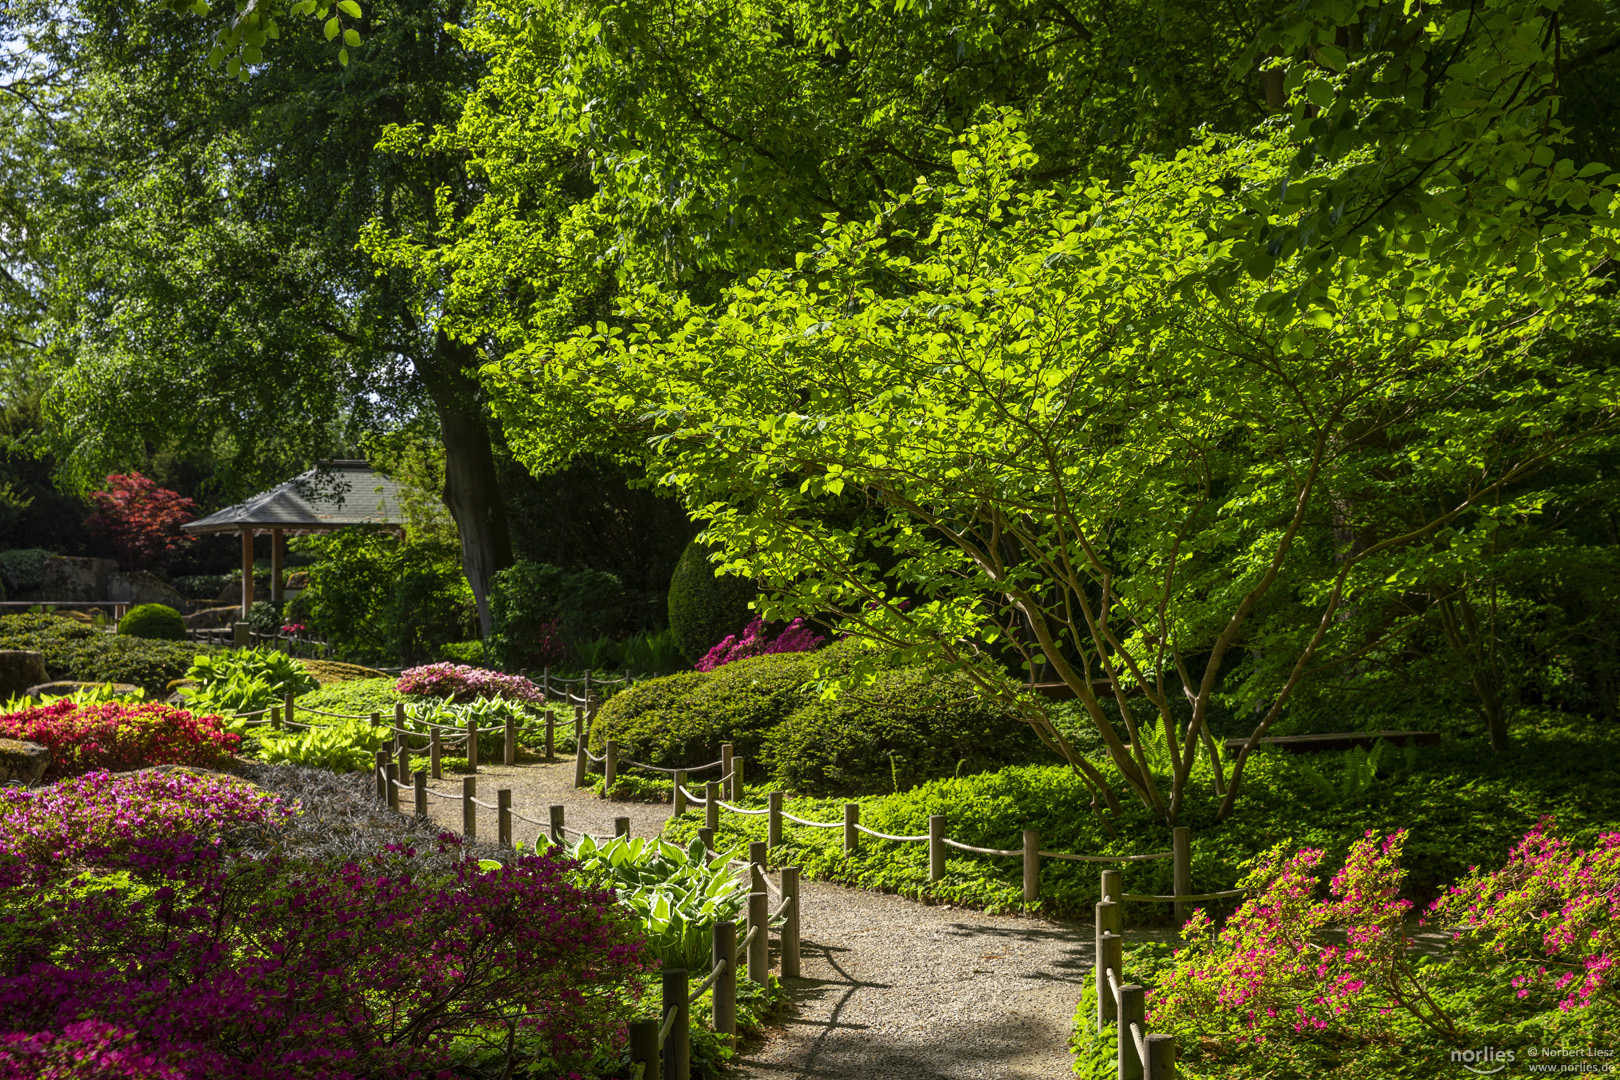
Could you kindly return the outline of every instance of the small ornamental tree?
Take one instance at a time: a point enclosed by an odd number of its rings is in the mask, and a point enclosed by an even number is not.
[[[181,548],[191,538],[180,531],[180,526],[194,518],[197,507],[193,500],[161,486],[137,471],[126,474],[109,474],[106,479],[106,488],[90,495],[97,509],[88,521],[92,529],[109,539],[117,551],[120,564],[128,568],[150,567]]]

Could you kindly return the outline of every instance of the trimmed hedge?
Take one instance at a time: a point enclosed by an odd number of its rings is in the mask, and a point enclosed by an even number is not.
[[[693,540],[682,554],[671,579],[667,603],[670,628],[688,662],[694,663],[727,636],[741,633],[752,615],[748,605],[757,592],[752,582],[735,577],[716,578],[707,547]]]
[[[751,762],[751,776],[765,769],[775,783],[802,792],[892,791],[908,788],[937,775],[972,772],[1041,758],[1043,749],[1025,724],[1006,705],[984,699],[961,674],[938,676],[923,668],[898,668],[880,672],[876,682],[828,703],[807,686],[823,668],[833,675],[847,672],[861,654],[855,643],[839,643],[819,652],[775,654],[744,659],[706,673],[684,673],[648,681],[623,691],[602,706],[591,731],[591,744],[598,754],[608,738],[617,739],[621,756],[669,767],[716,760],[725,741]]]
[[[197,654],[209,649],[201,645],[105,634],[87,624],[53,615],[31,614],[0,616],[0,649],[28,649],[42,652],[48,676],[53,681],[113,682],[134,684],[157,696],[166,695],[170,683],[185,676]]]
[[[151,603],[137,606],[129,610],[118,625],[118,634],[152,640],[185,641],[187,636],[184,618],[171,607],[158,603]]]

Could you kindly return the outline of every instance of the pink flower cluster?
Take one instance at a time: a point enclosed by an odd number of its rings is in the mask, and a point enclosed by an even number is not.
[[[395,687],[400,693],[444,698],[448,696],[460,703],[482,698],[500,698],[530,703],[540,703],[543,699],[540,689],[526,678],[467,665],[440,662],[404,670]]]
[[[290,623],[281,626],[281,632],[295,635],[305,631],[307,625],[300,623]]]
[[[1615,992],[1614,965],[1620,950],[1620,833],[1603,834],[1595,851],[1580,850],[1552,834],[1552,821],[1544,819],[1515,847],[1505,867],[1484,875],[1475,867],[1468,878],[1437,900],[1425,920],[1454,928],[1458,940],[1484,958],[1530,966],[1528,973],[1512,977],[1512,984],[1521,998],[1540,988],[1561,995],[1557,1005],[1563,1010],[1583,1008]]]
[[[0,716],[0,736],[44,744],[52,752],[46,779],[68,776],[99,768],[120,771],[161,764],[214,765],[236,752],[241,736],[225,731],[218,716],[196,714],[161,703],[80,705],[66,699]]]
[[[211,837],[232,826],[273,822],[296,813],[275,797],[240,779],[177,773],[145,772],[116,776],[100,770],[38,790],[0,789],[0,856],[15,856],[32,870],[29,876],[54,866],[79,866],[121,856],[141,841],[180,835]]]
[[[745,628],[741,636],[731,634],[709,650],[694,666],[696,671],[705,672],[745,658],[762,655],[813,651],[824,643],[825,638],[814,633],[802,618],[795,618],[774,639],[770,638],[764,621],[756,616]]]
[[[156,1080],[340,1080],[435,1075],[457,1040],[472,1038],[507,1048],[508,1023],[516,1024],[516,1054],[570,1062],[615,1037],[650,965],[638,933],[609,891],[582,887],[568,873],[575,865],[554,854],[520,858],[489,872],[472,860],[458,860],[453,871],[433,870],[405,849],[346,864],[225,856],[217,846],[175,836],[132,848],[121,876],[0,889],[0,923],[29,930],[0,933],[0,1079],[67,1075]]]
[[[1290,1031],[1297,1033],[1335,1028],[1368,1037],[1379,1034],[1391,1009],[1402,1008],[1435,1032],[1454,1033],[1456,1025],[1419,986],[1410,966],[1404,923],[1411,904],[1398,896],[1403,876],[1398,859],[1407,834],[1401,830],[1380,841],[1371,831],[1351,849],[1344,866],[1332,879],[1329,900],[1315,900],[1322,850],[1304,848],[1286,857],[1278,848],[1267,854],[1243,884],[1258,890],[1217,934],[1201,909],[1182,931],[1188,945],[1177,953],[1173,971],[1149,999],[1149,1018],[1165,1028],[1184,1026],[1207,1032],[1212,1025],[1257,1042]],[[1329,940],[1335,932],[1343,934],[1342,945]]]

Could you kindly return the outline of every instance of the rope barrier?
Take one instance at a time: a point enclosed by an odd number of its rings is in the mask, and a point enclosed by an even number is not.
[[[926,841],[931,838],[926,834],[915,836],[900,836],[882,833],[869,828],[856,822],[855,828],[859,831],[869,835],[891,841],[906,842]]]
[[[594,763],[605,763],[605,754],[602,756],[598,756],[593,754],[586,748],[584,752],[589,760]]]
[[[746,815],[760,815],[769,813],[768,808],[751,810],[742,808],[717,799],[716,801],[718,806],[736,813]]]
[[[796,898],[790,896],[784,897],[782,902],[775,911],[768,916],[768,922],[774,922],[783,915]]]
[[[758,924],[750,927],[749,931],[743,940],[739,943],[737,947],[739,954],[746,953],[748,947],[758,934],[761,928]]]
[[[695,1001],[705,993],[709,991],[726,968],[728,962],[722,957],[712,968],[709,976],[688,997],[689,1004]]]
[[[243,719],[258,716],[262,716],[275,710],[279,707],[273,706],[268,708],[247,712],[237,712],[233,713],[233,718],[238,719]]]
[[[1173,858],[1173,852],[1168,852],[1134,856],[1081,855],[1040,850],[1039,855],[1043,858],[1051,858],[1074,861],[1098,863],[1115,862],[1142,862]]]
[[[722,765],[723,761],[716,761],[705,765],[688,767],[680,769],[656,766],[632,760],[627,760],[624,765],[670,774],[681,772],[693,773]]]
[[[1010,850],[985,848],[964,844],[948,838],[941,838],[944,844],[957,849],[980,854],[1011,857],[1024,855],[1022,850]]]
[[[671,1007],[668,1011],[659,1033],[659,1045],[661,1049],[669,1036],[679,1012],[678,1007]]]
[[[707,806],[707,800],[693,794],[683,785],[680,789],[689,802],[701,806]]]
[[[818,822],[800,818],[793,815],[789,814],[784,811],[782,814],[783,818],[798,824],[805,826],[821,828],[842,828],[842,822]]]
[[[1218,892],[1201,894],[1179,895],[1122,894],[1122,899],[1143,902],[1169,902],[1184,903],[1233,898],[1247,895],[1249,890],[1237,889]]]
[[[1148,1060],[1148,1049],[1145,1035],[1139,1022],[1132,1021],[1128,1027],[1135,1046],[1138,1057],[1138,1061],[1145,1064]]]
[[[1110,985],[1115,1003],[1119,1001],[1121,997],[1121,985],[1118,975],[1110,965],[1105,970],[1108,981]]]
[[[474,805],[491,810],[499,810],[498,806],[483,802],[474,797],[466,797],[465,801],[470,802]]]

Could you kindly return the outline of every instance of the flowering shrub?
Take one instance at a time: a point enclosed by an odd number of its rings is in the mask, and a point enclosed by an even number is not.
[[[79,705],[68,699],[0,716],[0,737],[22,739],[45,745],[51,750],[51,762],[45,778],[54,779],[96,769],[119,771],[160,764],[214,765],[237,750],[241,737],[225,730],[218,716],[196,714],[160,703]]]
[[[1187,946],[1176,954],[1174,968],[1148,1000],[1148,1019],[1162,1027],[1240,1035],[1258,1042],[1281,1035],[1334,1029],[1372,1038],[1383,1033],[1390,1010],[1401,1009],[1435,1032],[1454,1038],[1456,1025],[1419,983],[1409,962],[1404,920],[1411,904],[1398,896],[1404,873],[1397,863],[1407,835],[1401,830],[1380,841],[1372,831],[1355,844],[1330,886],[1331,900],[1314,900],[1322,850],[1306,848],[1286,857],[1279,847],[1264,855],[1243,884],[1260,892],[1245,902],[1218,934],[1201,908],[1182,930]],[[1323,944],[1323,932],[1342,928],[1344,944]]]
[[[751,656],[812,651],[824,644],[824,637],[815,634],[801,618],[793,619],[775,639],[770,639],[766,625],[761,618],[755,617],[745,628],[741,637],[730,635],[709,650],[694,666],[695,670],[705,672]]]
[[[117,549],[120,563],[127,567],[147,566],[176,551],[191,538],[178,527],[195,516],[196,502],[158,484],[137,471],[126,474],[110,474],[106,479],[106,488],[90,495],[96,509],[87,522],[93,530],[109,538]]]
[[[1600,998],[1614,995],[1613,965],[1620,950],[1620,833],[1604,834],[1596,851],[1584,851],[1551,834],[1552,822],[1544,819],[1516,846],[1504,868],[1484,875],[1475,867],[1468,878],[1437,900],[1425,919],[1456,928],[1456,938],[1480,958],[1528,964],[1531,972],[1513,977],[1512,983],[1521,999],[1540,987],[1560,994],[1559,1009],[1566,1011],[1591,1005]]]
[[[63,883],[56,896],[0,895],[0,927],[26,917],[29,934],[0,933],[0,1077],[34,1075],[73,1055],[85,1054],[81,1075],[184,1077],[188,1080],[281,1080],[291,1078],[403,1077],[438,1071],[456,1039],[484,1040],[506,1055],[508,1075],[517,1056],[568,1061],[611,1037],[639,989],[646,951],[608,891],[583,888],[569,877],[574,864],[553,854],[521,858],[493,870],[463,859],[450,871],[432,871],[408,849],[344,864],[229,858],[210,845],[173,837],[136,847],[119,877]]]
[[[0,789],[0,855],[14,855],[37,868],[117,857],[139,841],[183,834],[210,838],[229,826],[272,822],[294,813],[276,797],[236,778],[149,772],[115,776],[100,770],[38,790]]]
[[[502,698],[530,703],[542,702],[541,691],[529,679],[471,666],[441,662],[408,669],[402,673],[396,685],[397,692],[412,695],[452,698],[458,702],[466,702],[481,698]]]

